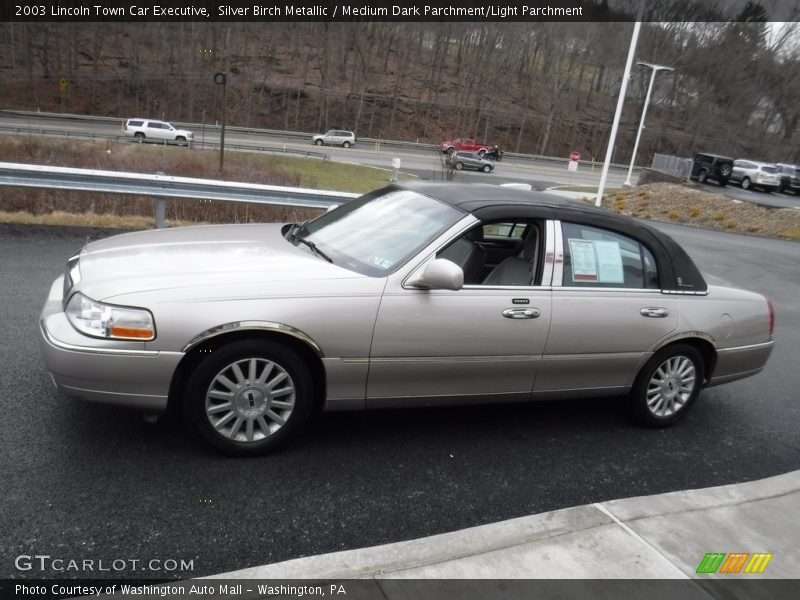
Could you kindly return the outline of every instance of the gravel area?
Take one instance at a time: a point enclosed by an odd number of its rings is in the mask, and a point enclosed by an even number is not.
[[[604,197],[603,205],[618,213],[640,218],[718,229],[753,235],[800,240],[800,210],[791,208],[767,208],[752,203],[735,200],[722,195],[698,190],[686,186],[668,183],[652,183]]]

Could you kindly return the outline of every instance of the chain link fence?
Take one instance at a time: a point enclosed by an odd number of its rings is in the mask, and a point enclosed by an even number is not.
[[[655,154],[651,166],[653,170],[673,175],[684,178],[688,178],[690,174],[692,163],[692,159],[669,155]]]

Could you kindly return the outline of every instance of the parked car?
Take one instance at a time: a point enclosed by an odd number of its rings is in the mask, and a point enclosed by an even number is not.
[[[491,172],[495,166],[493,162],[477,153],[471,152],[457,152],[448,155],[445,160],[447,165],[458,170],[465,169],[469,169],[482,171],[486,173]]]
[[[482,156],[496,148],[496,146],[480,143],[472,138],[458,138],[454,140],[446,140],[441,143],[441,150],[443,153],[452,154],[458,151],[475,152]]]
[[[340,146],[347,148],[355,144],[356,140],[355,135],[352,131],[342,130],[336,130],[332,129],[324,134],[317,134],[312,137],[312,142],[316,145],[333,145]]]
[[[315,407],[336,410],[625,395],[633,416],[645,426],[667,426],[686,416],[703,388],[748,377],[762,371],[773,348],[774,314],[771,303],[761,295],[706,280],[684,250],[670,237],[645,223],[558,197],[501,186],[417,181],[390,186],[364,195],[305,223],[200,226],[133,232],[89,243],[67,261],[65,272],[52,285],[40,318],[40,343],[45,363],[59,389],[69,396],[156,411],[180,408],[191,427],[220,451],[245,455],[269,451],[296,435]]]
[[[730,181],[740,184],[743,189],[759,188],[769,192],[778,189],[780,182],[779,171],[775,164],[740,159],[734,161]]]
[[[777,163],[776,166],[778,168],[780,181],[778,189],[779,192],[784,192],[789,191],[796,195],[800,192],[800,166],[791,164]]]
[[[701,183],[706,183],[709,179],[714,181],[721,186],[726,186],[730,179],[733,167],[734,159],[724,156],[707,153],[697,153],[693,159],[691,173],[690,177]]]
[[[132,137],[141,142],[147,139],[159,141],[173,141],[182,144],[187,144],[194,139],[194,134],[190,131],[176,128],[170,123],[163,121],[148,119],[134,118],[127,120],[124,129],[125,135]]]

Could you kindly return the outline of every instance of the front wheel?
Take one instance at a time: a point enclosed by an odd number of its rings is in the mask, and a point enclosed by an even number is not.
[[[145,134],[142,132],[136,132],[134,135],[135,139],[141,143],[144,139],[145,138]]]
[[[656,353],[644,366],[637,377],[629,397],[629,405],[634,419],[641,425],[648,427],[665,427],[678,421],[688,413],[700,392],[704,379],[704,366],[701,355],[694,347],[683,344],[678,344],[664,348]]]
[[[318,139],[314,141],[314,144],[318,146],[322,146],[323,145],[323,141],[322,139]]]
[[[344,148],[349,148],[351,145],[352,144],[348,141],[346,141],[342,144]]]
[[[313,391],[310,372],[298,355],[281,344],[269,341],[243,340],[217,348],[201,361],[189,376],[184,404],[184,413],[189,424],[208,442],[219,450],[232,455],[249,456],[267,453],[285,443],[296,434],[309,417],[313,403]]]
[[[457,162],[455,166],[455,169],[458,170],[462,170],[463,168],[463,163],[459,162]]]
[[[181,145],[185,145],[186,141],[186,138],[183,136],[177,136],[175,139],[176,142]]]
[[[482,168],[483,172],[485,173],[489,173],[491,170],[491,166],[489,165],[484,165]]]
[[[742,179],[741,186],[743,190],[748,190],[752,188],[752,184],[751,180],[747,177],[746,177]]]

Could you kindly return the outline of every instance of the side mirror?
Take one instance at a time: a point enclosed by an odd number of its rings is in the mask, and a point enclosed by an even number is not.
[[[426,265],[421,272],[406,283],[413,287],[421,289],[443,289],[456,291],[461,289],[463,285],[464,274],[462,269],[454,263],[446,259],[440,258],[434,260]]]

